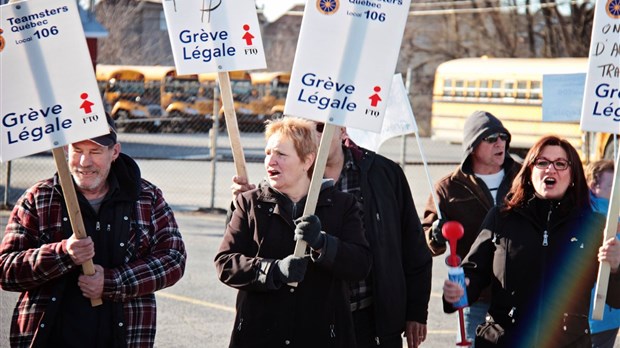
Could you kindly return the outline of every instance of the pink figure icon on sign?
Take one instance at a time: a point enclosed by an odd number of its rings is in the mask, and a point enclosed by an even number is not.
[[[375,86],[373,89],[375,93],[370,96],[369,98],[371,101],[371,105],[372,107],[376,107],[378,103],[378,102],[382,101],[381,97],[377,93],[380,92],[381,91],[381,87],[379,86]]]
[[[253,44],[252,41],[255,37],[249,32],[250,27],[248,24],[244,24],[243,27],[243,31],[244,29],[245,33],[242,37],[246,42],[247,45],[250,46]]]
[[[95,104],[86,99],[89,97],[87,93],[82,93],[79,97],[85,101],[80,105],[81,110],[82,108],[86,114],[88,114],[92,112],[92,108],[91,107]]]

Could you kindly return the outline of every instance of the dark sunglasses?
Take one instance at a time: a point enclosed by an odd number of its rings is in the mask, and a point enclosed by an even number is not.
[[[556,170],[561,171],[566,170],[569,166],[572,163],[568,161],[563,159],[559,159],[554,161],[552,161],[543,157],[534,160],[534,166],[539,169],[547,169],[552,163]]]
[[[508,134],[504,133],[496,133],[483,138],[482,140],[488,143],[493,143],[497,142],[498,139],[501,139],[503,141],[507,141],[509,137]]]
[[[316,131],[320,133],[322,133],[324,129],[325,125],[324,123],[316,123]]]

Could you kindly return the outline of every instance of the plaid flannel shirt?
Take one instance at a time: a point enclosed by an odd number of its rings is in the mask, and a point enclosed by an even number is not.
[[[11,347],[30,346],[46,327],[51,330],[53,318],[47,318],[46,309],[63,294],[53,294],[55,279],[69,273],[75,266],[70,257],[63,249],[63,236],[62,225],[68,218],[63,208],[63,199],[56,179],[48,179],[38,183],[25,192],[16,205],[10,217],[0,249],[0,286],[3,290],[21,292],[19,299],[13,314],[10,337]],[[126,335],[125,345],[129,347],[149,347],[154,345],[156,318],[156,306],[154,292],[174,284],[183,276],[186,257],[185,248],[172,211],[163,198],[161,190],[146,180],[141,179],[138,183],[141,188],[138,198],[133,205],[132,213],[124,219],[130,224],[129,238],[124,256],[124,263],[117,267],[105,270],[105,276],[102,300],[122,303],[122,320],[111,325],[122,327]]]

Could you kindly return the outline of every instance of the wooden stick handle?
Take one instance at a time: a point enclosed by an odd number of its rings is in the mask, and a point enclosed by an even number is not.
[[[87,236],[80,209],[77,199],[77,196],[68,165],[66,160],[65,153],[62,147],[57,147],[52,150],[65,200],[69,217],[73,232],[76,238],[83,239],[87,237]],[[95,275],[95,270],[94,265],[91,259],[82,264],[83,273],[86,275]],[[91,299],[91,305],[94,307],[102,304],[102,299]]]
[[[326,124],[323,131],[313,172],[304,210],[303,215],[307,215],[314,214],[323,179],[326,163],[330,148],[334,132],[336,125]],[[296,257],[300,257],[304,256],[308,244],[302,240],[297,240],[295,247],[294,254]],[[296,287],[298,282],[288,283],[289,286]]]
[[[226,126],[228,133],[237,175],[244,177],[249,181],[247,174],[243,149],[241,144],[240,137],[232,93],[230,78],[228,72],[218,72],[218,76],[224,110]]]
[[[604,241],[616,236],[618,225],[618,214],[620,210],[620,184],[619,182],[620,172],[619,168],[620,164],[620,150],[618,153],[615,163],[615,173],[612,188],[612,193],[610,198],[610,202],[607,215],[604,237],[603,241]],[[608,262],[600,262],[599,267],[593,305],[592,318],[595,320],[602,320],[604,311],[609,280],[610,270],[611,272],[610,266]]]

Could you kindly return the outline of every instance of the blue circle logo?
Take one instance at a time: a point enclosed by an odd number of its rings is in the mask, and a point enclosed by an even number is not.
[[[608,0],[607,4],[606,5],[606,9],[607,13],[611,18],[618,19],[620,18],[620,0]]]
[[[317,0],[317,8],[322,14],[329,15],[333,14],[337,12],[339,8],[339,0]],[[620,1],[620,0],[616,0],[616,1]]]

